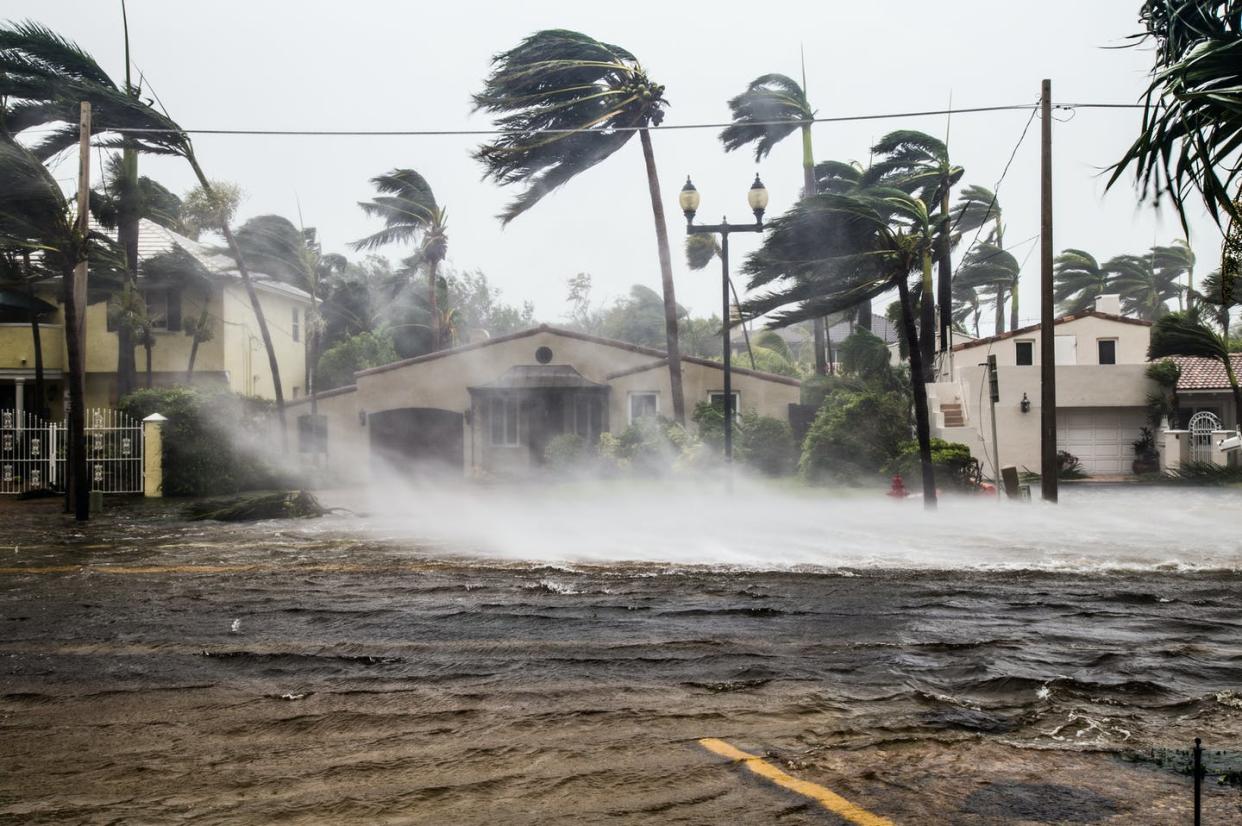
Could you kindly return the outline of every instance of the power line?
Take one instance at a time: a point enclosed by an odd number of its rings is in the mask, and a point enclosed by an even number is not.
[[[110,131],[121,134],[184,134],[254,136],[414,137],[461,136],[488,136],[514,134],[519,130],[523,134],[576,134],[586,130],[575,129],[505,130],[501,129],[421,130],[381,130],[359,129],[350,130],[272,129],[227,129],[117,128]],[[866,114],[811,118],[811,123],[838,123],[962,114],[989,113],[1007,111],[1037,111],[1037,104],[1021,104]],[[710,129],[721,129],[734,125],[730,122],[719,122],[665,125],[649,127],[653,131],[680,131]],[[1058,110],[1089,109],[1143,109],[1143,104],[1098,103],[1057,104]],[[617,132],[634,132],[649,128],[642,126],[619,126],[600,131]],[[755,122],[752,126],[789,126],[790,120]]]

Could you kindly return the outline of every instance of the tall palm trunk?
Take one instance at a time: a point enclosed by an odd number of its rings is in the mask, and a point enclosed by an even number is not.
[[[951,227],[950,219],[949,182],[945,177],[942,186],[942,194],[940,207],[941,215],[941,234],[938,252],[938,282],[937,303],[939,311],[939,352],[944,353],[950,350],[950,330],[952,310],[952,272],[950,235]]]
[[[653,151],[648,129],[641,128],[639,134],[645,162],[655,228],[662,281],[666,331],[668,365],[672,398],[674,419],[680,425],[685,425],[685,411],[682,381],[676,298],[671,266],[671,259],[666,222]],[[728,325],[728,318],[723,322]]]
[[[1002,334],[1006,331],[1005,316],[1006,291],[1002,284],[998,284],[996,288],[996,293],[994,313],[994,334],[998,335]]]
[[[930,424],[926,386],[920,378],[923,368],[921,346],[916,329],[906,278],[904,274],[898,279],[898,288],[901,307],[901,319],[906,338],[910,343],[911,380],[915,412],[916,430],[922,474],[924,504],[927,509],[935,509],[937,505],[934,468],[932,464],[930,442]],[[925,271],[930,271],[930,262],[925,267]]]
[[[814,171],[814,161],[810,123],[804,123],[801,127],[803,154],[802,164],[804,181],[803,198],[810,198],[818,192]],[[815,352],[814,364],[816,374],[825,375],[828,371],[827,349],[829,345],[824,317],[817,316],[812,321]]]
[[[288,446],[286,412],[278,361],[265,315],[241,251],[227,221],[222,221],[220,228],[234,257],[258,325],[267,355],[274,388],[275,403],[281,432],[282,452],[287,452]],[[214,190],[192,152],[186,156],[204,192],[214,195]]]
[[[929,382],[934,381],[935,339],[936,333],[935,300],[932,273],[932,257],[930,247],[922,254],[922,287],[920,307],[920,324],[918,346],[921,350],[921,369],[913,372]]]
[[[202,310],[192,338],[191,350],[189,355],[186,374],[186,383],[191,384],[193,379],[193,375],[202,332],[209,319],[208,306],[206,301]],[[210,301],[210,294],[206,300]]]
[[[1019,314],[1019,287],[1018,280],[1016,277],[1010,287],[1010,330],[1016,330],[1020,327]]]
[[[151,389],[153,385],[152,359],[153,343],[151,331],[144,332],[142,343],[145,353],[145,385],[146,389]]]

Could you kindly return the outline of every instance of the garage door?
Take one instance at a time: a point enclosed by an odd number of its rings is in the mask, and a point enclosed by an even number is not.
[[[1077,456],[1089,475],[1114,475],[1131,473],[1134,458],[1133,441],[1139,438],[1141,428],[1147,424],[1144,408],[1070,408],[1058,410],[1057,425],[1058,448]]]

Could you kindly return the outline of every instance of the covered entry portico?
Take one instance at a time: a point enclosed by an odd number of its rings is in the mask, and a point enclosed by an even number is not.
[[[470,387],[472,431],[478,466],[487,471],[496,473],[517,472],[543,463],[545,449],[551,440],[562,434],[574,434],[591,444],[608,428],[607,416],[610,386],[590,381],[569,365],[538,364],[513,366],[493,382]]]

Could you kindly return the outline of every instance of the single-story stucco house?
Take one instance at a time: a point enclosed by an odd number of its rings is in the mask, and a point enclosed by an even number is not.
[[[307,398],[289,406],[290,419],[298,419],[303,443],[324,440],[329,470],[343,482],[365,481],[381,460],[399,472],[437,465],[462,474],[518,475],[542,462],[544,446],[559,434],[575,433],[593,441],[602,433],[620,433],[639,417],[672,416],[671,392],[665,352],[575,331],[544,325],[526,330],[357,372],[354,384],[317,395],[322,436],[315,437]],[[800,381],[734,366],[732,382],[735,408],[788,421],[790,405],[800,402]],[[696,403],[717,400],[723,395],[723,367],[716,361],[682,356],[682,380],[688,419]]]

